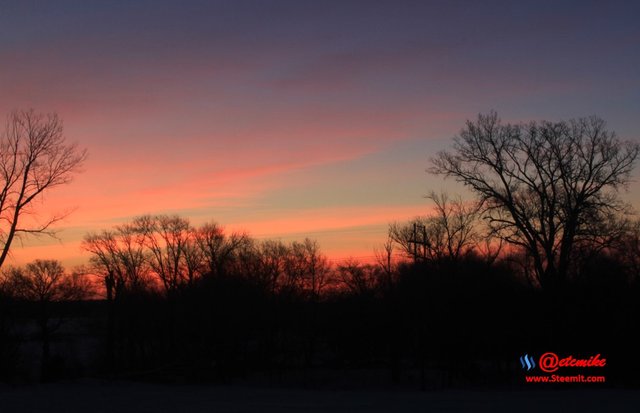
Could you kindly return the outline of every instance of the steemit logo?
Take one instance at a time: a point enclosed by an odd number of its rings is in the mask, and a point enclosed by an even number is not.
[[[520,361],[523,369],[525,369],[528,371],[536,367],[536,365],[533,357],[532,357],[527,354],[524,354],[526,355],[520,357]]]

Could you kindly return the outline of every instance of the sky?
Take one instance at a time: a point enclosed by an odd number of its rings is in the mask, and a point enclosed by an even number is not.
[[[61,211],[73,211],[58,226],[58,239],[25,240],[12,248],[11,264],[18,265],[36,258],[60,259],[69,266],[89,259],[79,246],[85,233],[113,227],[142,214],[180,214],[196,225],[213,220],[232,230],[245,230],[256,238],[317,239],[325,253],[336,262],[351,256],[370,260],[374,248],[384,243],[389,223],[429,213],[430,203],[423,197],[432,190],[465,194],[461,186],[426,173],[430,158],[448,146],[467,120],[494,109],[504,121],[559,120],[598,114],[622,139],[640,140],[640,3],[625,1],[248,1],[0,1],[0,119],[16,108],[58,113],[64,120],[66,138],[87,149],[89,157],[72,183],[47,193],[38,208],[43,217]],[[633,182],[625,196],[639,207],[640,184]]]

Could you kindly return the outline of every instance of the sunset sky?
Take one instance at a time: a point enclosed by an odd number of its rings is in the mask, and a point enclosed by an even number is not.
[[[352,256],[367,258],[385,240],[388,223],[427,213],[430,205],[423,196],[431,190],[459,193],[461,187],[425,173],[429,158],[449,145],[466,120],[495,108],[504,121],[557,120],[597,114],[622,138],[640,140],[640,2],[384,1],[13,1],[1,0],[0,5],[0,117],[15,109],[33,108],[40,112],[56,112],[64,119],[67,138],[88,149],[89,158],[73,183],[48,194],[39,208],[42,214],[75,209],[58,227],[60,240],[42,239],[14,245],[11,264],[20,264],[37,257],[59,259],[69,266],[87,260],[78,243],[87,232],[111,227],[141,214],[176,213],[189,218],[194,225],[214,220],[232,230],[246,230],[256,238],[317,239],[325,253],[337,261]],[[640,184],[634,181],[626,197],[640,207]]]

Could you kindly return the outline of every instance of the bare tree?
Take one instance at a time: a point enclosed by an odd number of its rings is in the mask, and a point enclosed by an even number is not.
[[[345,262],[337,266],[337,272],[343,285],[347,287],[349,291],[355,294],[363,295],[368,294],[373,292],[380,282],[382,268],[368,264],[363,264],[352,258],[348,258]]]
[[[144,242],[144,236],[131,224],[117,226],[114,231],[103,231],[99,233],[91,233],[86,235],[82,243],[82,248],[92,254],[90,260],[92,267],[92,272],[104,280],[106,295],[109,302],[117,300],[123,292],[140,291],[146,289],[150,284],[149,269]]]
[[[117,226],[115,230],[87,234],[82,243],[82,247],[93,255],[90,259],[92,273],[103,279],[106,293],[107,305],[107,335],[106,352],[108,366],[113,367],[116,359],[116,324],[118,307],[123,294],[143,291],[149,288],[150,282],[149,266],[147,262],[147,254],[144,244],[144,236],[131,224]]]
[[[75,295],[71,286],[70,281],[65,275],[64,269],[60,262],[53,260],[37,260],[26,265],[26,270],[14,268],[9,271],[9,277],[15,293],[19,298],[30,301],[39,302],[47,302],[64,300],[71,298]]]
[[[247,234],[235,232],[228,236],[224,233],[224,228],[214,222],[205,224],[199,228],[196,233],[196,239],[204,256],[204,260],[209,268],[209,272],[213,275],[225,275],[229,267],[239,251],[252,242]]]
[[[187,284],[191,286],[194,282],[194,281],[205,273],[207,268],[205,260],[204,254],[198,243],[198,234],[197,229],[190,227],[188,229],[187,238],[184,247],[184,264],[186,272]]]
[[[271,293],[275,293],[280,286],[285,269],[286,259],[289,251],[287,247],[283,242],[274,240],[266,240],[259,244],[258,249],[258,256],[259,262],[258,275],[262,283]]]
[[[468,121],[466,126],[454,140],[453,150],[441,152],[433,161],[429,172],[455,178],[476,193],[482,205],[484,214],[493,232],[510,244],[523,248],[532,259],[538,284],[545,288],[553,289],[566,281],[572,252],[578,241],[603,235],[595,233],[592,223],[606,220],[608,216],[625,210],[617,192],[627,184],[640,148],[637,143],[619,140],[614,133],[607,131],[604,120],[594,117],[553,123],[545,121],[526,124],[503,124],[494,111],[487,115],[479,115],[476,122]]]
[[[34,219],[36,209],[33,201],[39,198],[46,192],[55,187],[71,182],[73,176],[79,169],[86,157],[86,151],[79,149],[77,145],[68,143],[63,133],[62,120],[55,114],[42,115],[32,111],[14,111],[8,118],[5,131],[0,137],[0,267],[3,265],[15,237],[24,234],[52,234],[51,226],[65,216],[65,214],[54,215],[41,221]],[[24,219],[25,215],[31,215],[30,219]]]
[[[189,282],[189,277],[185,262],[187,249],[191,235],[191,227],[188,220],[177,216],[159,215],[157,216],[144,216],[136,218],[132,224],[138,233],[144,236],[144,244],[150,252],[149,257],[149,264],[162,283],[167,294],[173,293]]]
[[[124,286],[130,291],[141,291],[147,289],[151,283],[148,259],[148,254],[145,248],[145,235],[139,231],[135,225],[131,224],[124,224],[116,227],[116,235],[117,247],[114,251],[124,282]]]
[[[52,334],[59,328],[63,321],[62,317],[52,318],[52,313],[50,307],[52,302],[68,300],[81,300],[89,294],[88,285],[80,274],[73,276],[66,274],[63,266],[59,261],[51,260],[36,260],[26,265],[26,269],[18,268],[11,268],[7,273],[5,283],[10,286],[10,290],[16,298],[37,303],[38,311],[37,323],[39,327],[42,344],[42,378],[46,379],[50,357],[50,343]]]
[[[427,197],[434,202],[434,214],[426,217],[418,217],[406,224],[394,223],[390,225],[389,232],[390,239],[397,243],[407,256],[417,258],[422,258],[434,261],[445,260],[457,260],[468,253],[474,248],[478,235],[477,223],[479,215],[479,206],[474,203],[466,203],[460,198],[452,199],[445,193],[438,194],[432,191]]]
[[[435,203],[435,215],[431,220],[428,230],[432,236],[427,238],[427,248],[432,256],[439,258],[447,257],[454,260],[458,259],[470,251],[473,247],[478,237],[476,221],[477,221],[479,208],[477,204],[473,203],[466,203],[460,198],[452,199],[445,193],[439,193],[432,192],[427,196]]]
[[[389,225],[388,234],[388,238],[392,240],[392,242],[396,244],[401,252],[406,257],[415,259],[419,256],[422,256],[422,252],[418,253],[414,245],[414,243],[416,236],[416,230],[413,228],[425,228],[428,224],[428,217],[415,217],[407,223],[394,222]]]
[[[312,301],[316,301],[320,296],[322,292],[329,283],[330,267],[328,260],[321,252],[317,241],[311,240],[307,238],[302,242],[295,241],[291,243],[285,262],[285,282],[288,288],[306,292],[311,297]]]
[[[384,282],[386,288],[390,288],[393,286],[394,276],[397,272],[397,263],[394,257],[394,241],[390,235],[380,249],[374,247],[374,253],[376,260],[376,262],[382,271],[385,279]]]

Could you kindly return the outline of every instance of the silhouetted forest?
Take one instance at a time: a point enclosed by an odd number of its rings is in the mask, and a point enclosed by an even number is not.
[[[82,377],[101,377],[174,382],[258,382],[279,385],[329,386],[392,385],[429,389],[459,386],[523,384],[522,356],[527,353],[600,354],[608,360],[605,370],[608,385],[637,385],[640,362],[633,354],[640,343],[636,331],[640,317],[640,225],[617,193],[627,183],[640,147],[618,139],[595,117],[555,123],[502,124],[494,112],[468,124],[454,141],[453,150],[433,158],[431,172],[451,177],[466,185],[476,197],[472,202],[444,194],[430,193],[433,209],[429,215],[389,225],[389,236],[372,262],[346,261],[332,264],[314,240],[290,242],[252,239],[247,233],[229,233],[213,221],[195,228],[185,217],[149,214],[102,232],[87,234],[82,246],[91,256],[90,264],[69,274],[56,260],[37,260],[21,268],[3,268],[0,286],[0,374],[3,381],[16,382]]]
[[[571,269],[571,281],[564,287],[561,299],[529,283],[516,253],[494,258],[471,243],[460,256],[418,257],[402,260],[380,258],[378,263],[364,264],[354,260],[332,267],[312,240],[287,244],[277,241],[257,241],[243,234],[225,234],[220,227],[209,224],[193,232],[184,231],[185,240],[193,240],[203,265],[189,275],[184,254],[180,254],[176,273],[166,272],[167,283],[152,269],[156,258],[168,267],[172,254],[154,258],[148,239],[139,230],[129,239],[124,228],[87,237],[87,249],[105,240],[113,241],[102,256],[94,255],[92,274],[103,274],[97,287],[99,295],[112,288],[106,299],[78,299],[78,294],[91,294],[92,287],[68,276],[46,283],[45,294],[31,295],[19,278],[40,268],[61,272],[57,265],[37,262],[4,278],[0,314],[0,368],[2,379],[11,382],[93,376],[166,381],[208,381],[229,383],[254,379],[274,384],[323,385],[332,378],[349,377],[371,384],[393,384],[434,388],[463,385],[521,383],[522,374],[518,359],[523,353],[546,350],[604,354],[611,361],[606,373],[614,384],[634,384],[638,361],[629,356],[639,344],[635,330],[640,314],[640,287],[638,283],[639,231],[632,231],[613,248],[581,250],[581,257]],[[186,223],[181,217],[143,217],[143,221]],[[139,246],[141,260],[135,266],[125,259]],[[367,370],[366,379],[357,375]]]

